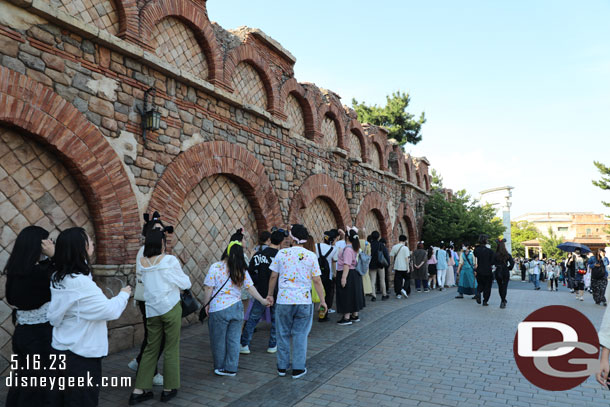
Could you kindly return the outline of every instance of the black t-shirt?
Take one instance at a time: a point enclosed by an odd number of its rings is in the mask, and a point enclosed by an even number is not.
[[[486,275],[492,273],[492,267],[494,260],[494,252],[490,249],[483,245],[479,245],[474,249],[473,253],[477,260],[477,269],[475,270],[477,274]]]
[[[271,272],[269,269],[273,259],[279,250],[267,246],[266,248],[257,252],[252,257],[248,269],[250,275],[253,280],[255,288],[264,299],[268,294],[268,288]],[[277,284],[276,286],[276,291],[273,297],[277,296]]]
[[[494,253],[494,265],[496,266],[496,270],[503,271],[509,271],[513,269],[515,263],[511,255],[509,253],[508,257],[509,256],[507,260],[503,262],[500,257],[499,253]]]

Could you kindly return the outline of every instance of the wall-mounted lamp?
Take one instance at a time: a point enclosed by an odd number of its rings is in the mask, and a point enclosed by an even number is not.
[[[142,123],[143,135],[144,144],[146,144],[146,132],[158,130],[160,127],[161,114],[153,104],[153,103],[148,104],[149,95],[152,99],[156,93],[156,89],[151,87],[145,91],[144,96],[144,109],[140,111]]]

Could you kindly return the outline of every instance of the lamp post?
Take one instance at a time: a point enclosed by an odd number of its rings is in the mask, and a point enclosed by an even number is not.
[[[142,124],[144,145],[146,146],[146,132],[158,130],[160,127],[161,113],[157,109],[152,103],[148,103],[149,95],[152,99],[156,93],[156,89],[152,87],[145,91],[144,96],[144,108],[140,111]]]

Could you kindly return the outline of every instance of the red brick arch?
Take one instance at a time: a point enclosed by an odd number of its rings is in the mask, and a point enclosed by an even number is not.
[[[305,137],[311,140],[315,140],[316,129],[319,129],[318,117],[314,114],[315,108],[313,107],[315,104],[311,99],[310,95],[306,92],[305,88],[298,83],[295,78],[291,78],[283,84],[280,93],[280,98],[284,115],[286,114],[286,102],[289,95],[294,95],[301,107],[303,112],[305,127]]]
[[[119,20],[119,29],[117,36],[124,39],[137,42],[139,38],[138,33],[138,25],[139,27],[137,0],[115,0],[115,4],[117,9]]]
[[[262,57],[254,46],[244,43],[230,51],[226,56],[224,70],[224,81],[226,85],[230,87],[233,75],[238,64],[244,62],[250,64],[257,72],[260,76],[266,91],[268,100],[267,109],[271,114],[283,116],[283,112],[279,110],[278,102],[279,98],[279,86],[275,77],[269,68],[269,64]]]
[[[349,125],[349,131],[353,132],[358,138],[360,142],[361,150],[362,154],[361,155],[362,162],[366,163],[369,162],[367,145],[365,136],[365,132],[362,126],[358,120],[352,119]]]
[[[372,148],[376,148],[379,153],[380,163],[380,169],[386,172],[387,168],[387,156],[385,148],[384,148],[387,144],[387,139],[383,137],[383,136],[379,131],[369,135],[369,139],[371,143]]]
[[[175,17],[181,21],[194,32],[196,38],[205,56],[208,67],[208,78],[203,78],[210,82],[225,87],[223,82],[222,65],[223,58],[221,49],[218,45],[212,26],[208,18],[204,7],[200,5],[195,5],[191,0],[153,0],[144,6],[141,11],[140,24],[140,32],[142,45],[150,49],[153,29],[160,21],[168,17]]]
[[[316,174],[307,178],[293,198],[291,204],[289,215],[289,223],[292,224],[301,222],[301,212],[306,208],[317,198],[322,198],[328,203],[332,210],[339,227],[344,229],[347,226],[351,225],[351,218],[349,206],[344,194],[344,187],[331,177],[325,174]]]
[[[415,250],[419,237],[416,219],[413,208],[411,208],[408,204],[402,203],[396,213],[396,223],[394,227],[394,237],[395,241],[398,241],[399,234],[398,230],[398,226],[400,219],[404,220],[407,226],[408,232],[408,244],[411,250]]]
[[[337,131],[338,145],[339,148],[346,149],[344,139],[345,126],[342,118],[343,114],[342,108],[333,102],[329,103],[331,104],[326,104],[321,107],[319,113],[319,121],[320,127],[326,115],[330,118],[335,122],[335,126]],[[323,136],[320,130],[320,137]],[[317,142],[321,142],[321,140],[317,140]]]
[[[0,67],[0,123],[19,128],[50,148],[61,160],[76,180],[87,202],[95,229],[96,237],[97,261],[101,264],[122,264],[132,262],[136,255],[139,245],[140,224],[138,206],[130,181],[120,159],[100,131],[78,110],[51,89],[21,74],[4,67]]]
[[[164,218],[168,224],[175,225],[179,221],[178,216],[188,193],[205,178],[214,175],[225,175],[237,184],[247,198],[256,218],[258,230],[266,230],[272,225],[279,225],[283,223],[278,199],[270,182],[264,167],[251,153],[241,146],[224,141],[213,141],[199,144],[182,153],[168,166],[159,180],[153,192],[148,208],[149,213],[156,210],[162,213]]]
[[[377,192],[370,192],[365,197],[360,206],[356,221],[356,226],[359,228],[363,228],[365,217],[368,212],[373,211],[378,218],[381,226],[380,235],[388,240],[391,237],[392,229],[386,203],[387,199]],[[367,236],[373,231],[366,231]]]

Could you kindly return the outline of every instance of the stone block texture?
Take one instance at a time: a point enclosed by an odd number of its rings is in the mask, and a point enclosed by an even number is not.
[[[94,24],[97,28],[108,31],[110,34],[117,35],[119,27],[119,17],[116,6],[112,0],[45,0],[45,2],[63,12],[78,19],[87,24]]]
[[[193,32],[177,19],[169,17],[164,19],[155,26],[152,36],[153,36],[155,49],[156,54],[171,64],[195,76],[207,79],[208,75],[207,64],[203,53],[195,37]]]
[[[338,145],[338,137],[337,130],[335,122],[331,117],[325,116],[322,122],[321,130],[323,135],[322,146],[330,148],[337,147]]]
[[[257,71],[249,63],[240,63],[237,67],[232,79],[232,86],[237,96],[245,103],[267,109],[267,97],[264,85]]]
[[[167,249],[178,256],[193,281],[195,295],[202,297],[202,281],[211,263],[219,260],[231,234],[240,226],[248,232],[246,250],[249,256],[260,231],[297,222],[304,223],[318,242],[326,229],[355,225],[378,231],[392,243],[400,233],[408,234],[410,246],[418,240],[424,216],[418,204],[426,202],[430,186],[427,159],[408,156],[401,148],[388,143],[386,130],[358,122],[355,112],[342,104],[338,95],[309,83],[299,83],[294,76],[294,57],[261,31],[244,27],[229,31],[209,21],[204,1],[180,0],[47,0],[49,8],[36,1],[2,21],[15,21],[15,25],[0,26],[0,268],[6,263],[18,232],[28,225],[42,225],[54,235],[70,226],[83,226],[96,241],[94,278],[108,296],[117,291],[119,282],[134,284],[133,265],[140,241],[142,213],[159,210],[166,224],[176,226]],[[130,311],[109,325],[112,351],[137,345],[143,330],[137,314]],[[140,114],[145,91],[153,86],[156,92],[150,101],[161,114],[161,128],[147,132],[143,141]],[[5,369],[10,352],[10,309],[0,295],[0,371]]]

